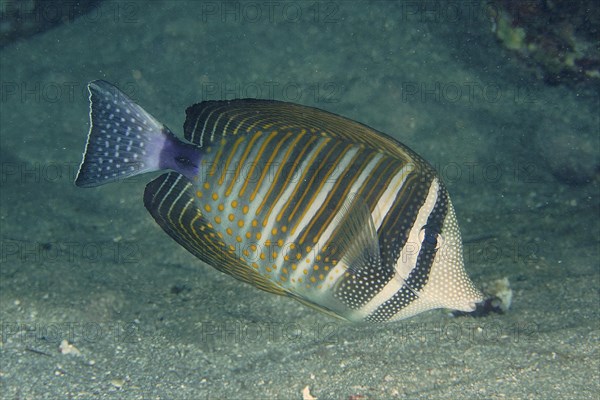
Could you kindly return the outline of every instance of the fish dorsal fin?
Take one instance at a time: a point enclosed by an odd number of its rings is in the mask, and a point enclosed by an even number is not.
[[[392,138],[363,124],[335,114],[315,108],[292,103],[270,100],[248,99],[239,99],[224,101],[206,101],[187,107],[184,127],[185,139],[200,146],[204,146],[230,136],[249,134],[259,131],[305,131],[324,136],[373,147],[384,153],[403,159],[422,160],[419,156],[411,150]]]
[[[184,248],[209,265],[242,281],[249,283],[263,290],[277,294],[285,295],[285,290],[260,274],[244,262],[235,251],[230,249],[222,243],[209,222],[204,218],[196,200],[194,185],[180,173],[171,172],[161,175],[146,186],[144,197],[145,206],[162,229]]]
[[[361,197],[355,194],[350,194],[345,200],[334,220],[339,227],[333,237],[331,243],[342,252],[340,260],[343,264],[347,266],[349,272],[353,273],[365,268],[379,267],[381,263],[379,244],[377,233],[371,213],[367,204]]]

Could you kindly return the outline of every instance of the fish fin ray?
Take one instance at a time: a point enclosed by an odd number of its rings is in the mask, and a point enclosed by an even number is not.
[[[383,153],[407,160],[419,160],[424,163],[423,159],[407,147],[389,136],[365,125],[339,115],[312,107],[291,103],[272,100],[248,99],[238,99],[234,100],[223,100],[205,101],[191,106],[186,109],[186,120],[184,126],[185,138],[191,142],[201,146],[220,140],[226,135],[251,134],[258,130],[297,131],[305,130],[311,133],[349,142],[376,148]]]
[[[380,265],[381,261],[378,236],[371,213],[368,206],[362,197],[356,194],[350,194],[341,206],[341,212],[336,215],[334,221],[339,227],[332,238],[331,243],[341,252],[342,256],[340,260],[342,264],[347,266],[348,272],[355,273],[365,268]]]

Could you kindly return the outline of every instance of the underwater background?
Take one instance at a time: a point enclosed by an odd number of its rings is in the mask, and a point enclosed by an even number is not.
[[[0,243],[0,399],[104,398],[117,399],[311,399],[463,398],[498,399],[597,398],[600,387],[599,263],[600,169],[598,5],[594,2],[508,1],[166,1],[0,2]],[[452,316],[438,309],[397,323],[378,325],[343,323],[289,299],[265,293],[202,264],[162,232],[142,205],[143,191],[152,174],[90,190],[73,186],[89,127],[88,82],[97,79],[111,81],[181,137],[186,107],[203,100],[252,97],[296,102],[337,113],[387,133],[428,159],[447,184],[462,231],[466,269],[476,285],[489,292],[499,285],[511,300],[509,310],[480,318]]]

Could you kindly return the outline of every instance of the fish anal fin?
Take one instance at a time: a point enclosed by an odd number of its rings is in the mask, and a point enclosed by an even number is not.
[[[255,270],[240,258],[239,254],[225,243],[219,239],[212,226],[203,216],[196,197],[193,184],[180,173],[171,172],[162,175],[150,182],[146,187],[144,195],[144,202],[145,206],[161,228],[178,243],[192,254],[211,266],[240,280],[253,285],[265,291],[281,295],[286,294],[285,290]]]

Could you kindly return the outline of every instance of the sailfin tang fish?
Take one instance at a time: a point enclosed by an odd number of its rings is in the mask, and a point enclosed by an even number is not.
[[[186,143],[115,87],[103,80],[88,84],[90,95],[90,132],[82,162],[75,184],[89,188],[151,171],[170,170],[146,185],[143,203],[160,227],[178,243],[207,264],[240,280],[272,293],[289,296],[305,304],[346,320],[381,322],[402,319],[424,311],[441,307],[471,312],[483,298],[464,271],[461,239],[453,207],[445,187],[432,167],[416,153],[387,135],[352,120],[314,108],[284,102],[249,99],[225,101],[205,101],[187,108],[184,126]]]

